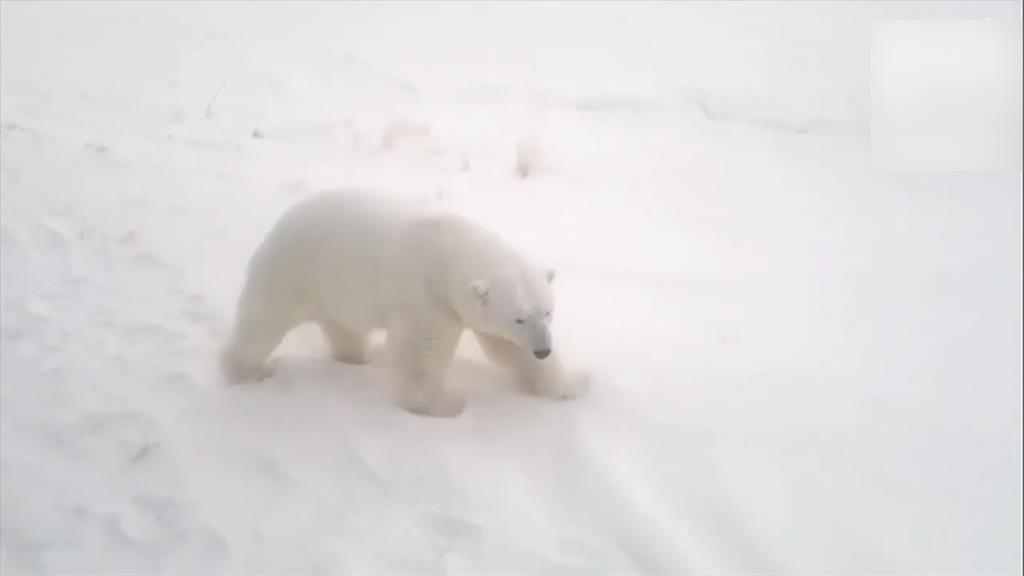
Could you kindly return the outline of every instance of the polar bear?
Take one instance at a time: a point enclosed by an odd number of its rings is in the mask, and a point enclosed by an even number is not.
[[[550,327],[554,313],[553,270],[533,267],[525,258],[491,232],[459,216],[422,210],[367,191],[350,190],[317,194],[288,210],[271,230],[250,261],[246,283],[239,300],[233,334],[222,355],[222,366],[231,381],[258,379],[268,375],[266,360],[288,331],[299,324],[312,321],[320,325],[338,361],[354,364],[366,363],[366,339],[373,330],[385,329],[390,380],[396,403],[414,414],[455,417],[465,408],[465,400],[445,389],[445,376],[463,331],[472,330],[489,361],[511,372],[526,392],[556,398],[580,396],[589,385],[585,373],[567,374],[553,348]]]

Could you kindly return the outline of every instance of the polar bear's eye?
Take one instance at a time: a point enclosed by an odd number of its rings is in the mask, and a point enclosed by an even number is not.
[[[546,311],[545,314],[545,318],[547,318],[551,316],[551,312],[550,311]]]
[[[524,323],[524,319],[520,318],[518,318],[514,321],[518,324],[522,324]]]

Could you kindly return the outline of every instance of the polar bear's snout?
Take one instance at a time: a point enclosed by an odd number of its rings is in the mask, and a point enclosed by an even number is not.
[[[550,331],[545,325],[535,326],[529,338],[533,355],[538,359],[546,359],[551,353],[552,344]]]

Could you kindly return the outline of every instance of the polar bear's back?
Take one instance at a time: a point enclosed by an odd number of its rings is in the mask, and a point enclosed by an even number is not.
[[[385,264],[393,252],[402,232],[415,213],[411,206],[368,191],[345,190],[317,194],[292,207],[278,221],[254,255],[249,266],[249,286],[258,286],[272,301],[294,303],[295,314],[312,319],[328,316],[339,316],[376,327],[383,322],[382,290],[385,286]]]

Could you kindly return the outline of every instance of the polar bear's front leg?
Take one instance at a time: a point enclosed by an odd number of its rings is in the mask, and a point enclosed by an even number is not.
[[[585,394],[589,387],[589,377],[584,373],[573,373],[565,371],[557,354],[553,353],[546,359],[540,360],[524,349],[502,339],[477,332],[475,334],[485,354],[491,362],[513,373],[524,391],[536,395],[561,399],[571,399]]]
[[[392,320],[388,328],[387,343],[392,382],[396,403],[414,414],[442,417],[455,417],[465,409],[465,400],[445,390],[445,382],[448,370],[463,328],[447,319],[418,315]]]

